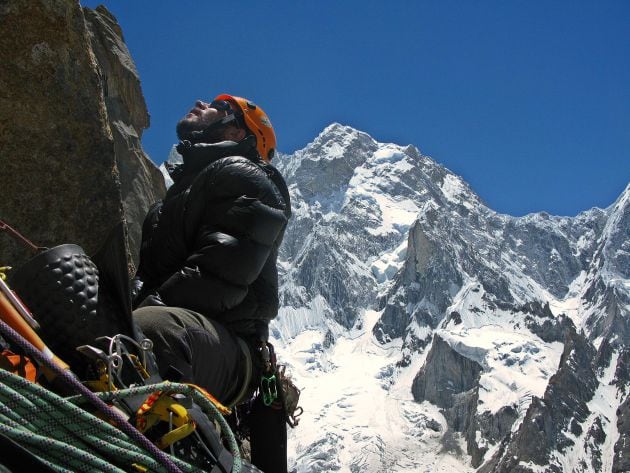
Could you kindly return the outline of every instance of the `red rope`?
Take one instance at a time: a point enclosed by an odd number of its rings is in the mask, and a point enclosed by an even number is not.
[[[9,235],[24,246],[32,251],[37,252],[48,248],[43,247],[39,247],[33,243],[21,234],[16,230],[6,223],[0,219],[0,231],[3,231],[9,234]]]

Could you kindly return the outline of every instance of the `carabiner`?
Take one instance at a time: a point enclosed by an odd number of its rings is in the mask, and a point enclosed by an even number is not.
[[[275,373],[270,376],[261,376],[261,393],[263,398],[263,402],[265,406],[269,406],[278,398],[278,394],[276,378]]]

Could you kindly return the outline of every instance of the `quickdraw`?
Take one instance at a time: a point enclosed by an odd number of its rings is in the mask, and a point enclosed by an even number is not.
[[[129,362],[137,376],[137,381],[144,385],[146,380],[150,378],[147,366],[147,358],[148,354],[152,349],[152,342],[148,339],[144,339],[139,343],[135,340],[125,335],[119,334],[112,337],[100,337],[95,340],[98,342],[107,342],[107,353],[96,347],[89,345],[84,345],[77,347],[77,350],[97,363],[99,378],[95,383],[93,387],[97,388],[105,383],[105,389],[97,389],[100,391],[112,391],[129,387],[123,380],[122,373],[124,362],[125,360]],[[140,356],[130,352],[125,343],[131,344],[140,354]]]

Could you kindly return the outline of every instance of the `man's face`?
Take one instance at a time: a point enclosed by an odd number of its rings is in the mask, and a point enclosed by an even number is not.
[[[176,127],[177,136],[181,140],[189,139],[192,137],[191,132],[202,131],[206,129],[210,125],[219,120],[227,115],[227,111],[221,111],[211,107],[209,103],[197,100],[193,109],[182,118],[178,123]]]

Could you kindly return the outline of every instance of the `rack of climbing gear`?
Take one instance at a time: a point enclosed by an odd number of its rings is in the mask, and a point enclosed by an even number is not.
[[[86,383],[102,399],[128,414],[130,422],[159,448],[167,451],[173,456],[185,459],[196,466],[204,469],[219,464],[227,471],[238,471],[241,467],[240,451],[236,439],[224,417],[232,412],[203,389],[193,384],[179,384],[161,380],[152,361],[152,343],[147,338],[139,342],[128,336],[119,334],[112,337],[100,337],[95,341],[106,346],[105,350],[92,346],[82,346],[77,348],[95,363],[97,379]],[[224,440],[228,445],[232,460],[221,454],[222,449],[218,448],[219,436],[212,433],[217,423]],[[195,409],[195,405],[202,409]],[[229,470],[229,463],[233,463]]]
[[[54,392],[6,370],[0,370],[0,434],[22,445],[33,455],[54,471],[67,471],[67,465],[76,466],[76,471],[104,471],[121,472],[127,470],[115,466],[123,450],[133,451],[133,457],[142,468],[147,464],[160,465],[156,470],[174,473],[194,470],[180,468],[175,461],[160,450],[128,423],[126,418],[108,405],[80,383],[58,358],[43,345],[43,349],[37,346],[10,325],[6,320],[13,321],[17,312],[14,307],[3,303],[0,307],[0,333],[11,345],[40,366],[42,370],[51,374],[48,378],[62,383],[68,389],[78,393],[80,398],[94,407],[104,420],[84,410],[79,411],[71,407],[72,403]],[[23,330],[27,326],[26,335],[32,338],[31,327],[24,323],[16,328]],[[111,429],[111,422],[117,426],[115,435]],[[78,419],[76,424],[68,419]],[[97,440],[93,440],[100,435],[104,436]],[[121,437],[124,447],[119,444]]]
[[[157,372],[150,340],[138,340],[125,334],[97,337],[94,341],[97,346],[83,345],[77,348],[89,367],[90,376],[80,381],[65,362],[54,354],[38,334],[39,324],[27,306],[6,282],[6,272],[11,268],[3,267],[0,271],[0,335],[18,355],[7,350],[0,355],[0,440],[9,442],[47,471],[77,471],[94,472],[153,471],[174,473],[200,471],[216,473],[259,471],[252,466],[243,462],[236,439],[224,417],[231,411],[198,386],[163,381]],[[35,253],[53,251],[35,245],[5,223],[0,220],[0,231],[6,231]],[[35,370],[21,376],[18,369],[32,366]]]

